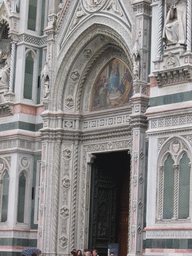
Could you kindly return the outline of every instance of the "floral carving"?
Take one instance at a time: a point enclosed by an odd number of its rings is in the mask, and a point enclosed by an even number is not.
[[[63,187],[68,188],[70,187],[70,180],[68,178],[64,178],[62,181],[62,183]]]
[[[65,248],[67,245],[68,239],[64,236],[63,236],[59,238],[59,245],[61,248]]]
[[[71,73],[71,79],[74,81],[78,80],[80,76],[79,72],[77,71],[75,71]]]
[[[83,53],[84,57],[86,58],[90,58],[90,57],[92,53],[91,49],[85,49]]]
[[[65,218],[69,216],[69,209],[65,207],[63,207],[60,209],[60,213],[63,218]]]
[[[70,159],[71,157],[71,150],[69,149],[65,149],[63,152],[64,159],[65,158]]]

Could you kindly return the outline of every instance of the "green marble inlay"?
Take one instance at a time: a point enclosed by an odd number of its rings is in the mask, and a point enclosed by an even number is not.
[[[143,247],[144,249],[148,248],[152,249],[192,249],[192,239],[147,239],[143,241]]]
[[[37,245],[37,240],[35,239],[29,239],[13,238],[0,238],[0,246],[19,246],[32,247],[36,247]]]
[[[161,105],[168,104],[176,103],[181,102],[192,100],[192,91],[188,91],[188,92],[179,93],[168,95],[161,96],[157,97],[150,98],[150,107]]]
[[[21,252],[0,252],[0,256],[21,256]]]
[[[42,125],[44,124],[36,124],[38,125],[30,123],[29,123],[18,121],[17,122],[13,122],[9,123],[0,124],[0,131],[4,131],[9,130],[19,129],[31,131],[37,131],[44,126]]]

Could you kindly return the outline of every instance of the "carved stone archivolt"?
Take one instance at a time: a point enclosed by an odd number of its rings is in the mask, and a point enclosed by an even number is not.
[[[57,109],[65,109],[66,103],[65,101],[69,95],[74,99],[79,101],[79,97],[81,98],[82,87],[82,83],[85,78],[87,73],[82,74],[83,70],[88,73],[89,69],[84,70],[90,60],[83,55],[83,51],[86,49],[91,49],[93,53],[92,56],[100,49],[102,49],[104,45],[114,42],[115,45],[119,45],[123,49],[127,48],[124,56],[126,56],[130,64],[129,67],[132,66],[131,55],[129,55],[129,49],[125,45],[122,37],[117,33],[113,30],[105,27],[105,26],[97,24],[96,29],[94,25],[90,27],[80,36],[75,40],[75,43],[67,53],[63,50],[60,55],[60,61],[62,61],[61,65],[57,74],[57,81],[55,81],[55,86],[53,94],[53,101],[57,103]],[[78,74],[72,72],[78,72],[81,78],[80,87],[80,93],[73,97],[72,92],[74,93],[77,89],[78,83]],[[65,94],[65,100],[63,100],[63,93],[72,89],[68,87],[75,84],[75,89],[70,92],[70,94]],[[126,39],[127,45],[131,46],[132,42],[130,37]],[[77,48],[82,50],[77,52]],[[79,107],[76,103],[73,105]],[[72,79],[77,79],[76,82]],[[69,111],[72,112],[74,108]],[[94,61],[93,56],[91,59]],[[77,42],[78,48],[76,45]]]

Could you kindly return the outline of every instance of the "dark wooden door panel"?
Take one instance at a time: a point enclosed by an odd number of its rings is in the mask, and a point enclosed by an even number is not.
[[[119,255],[123,256],[127,254],[128,232],[128,224],[129,190],[129,157],[126,152],[113,153],[96,155],[96,158],[92,166],[92,171],[90,212],[89,245],[90,249],[96,248],[100,256],[107,256],[108,243],[119,243]]]

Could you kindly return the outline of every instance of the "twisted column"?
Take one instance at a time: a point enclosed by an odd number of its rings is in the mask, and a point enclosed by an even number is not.
[[[163,196],[164,180],[164,168],[165,167],[161,166],[159,168],[159,198],[158,202],[159,200],[158,207],[158,220],[161,220],[163,217]]]
[[[13,90],[14,74],[15,58],[16,42],[12,42],[11,54],[10,65],[10,72],[9,87],[9,92],[12,92]]]
[[[57,249],[57,242],[58,224],[58,217],[59,199],[59,185],[60,167],[60,155],[61,145],[61,141],[62,140],[58,139],[55,146],[55,163],[54,161],[55,168],[53,178],[54,176],[54,188],[53,205],[53,213],[52,230],[52,240],[53,246],[52,248],[54,253],[56,253]]]
[[[75,233],[76,229],[75,229],[76,211],[77,193],[77,178],[78,160],[78,143],[76,140],[75,144],[74,161],[74,166],[73,179],[72,196],[72,211],[71,228],[71,250],[76,247],[75,244]]]
[[[163,23],[162,25],[163,19],[163,2],[164,1],[160,0],[158,6],[158,22],[159,20],[158,25],[158,36],[157,40],[158,38],[157,54],[157,59],[159,59],[162,53],[162,37]]]
[[[174,175],[174,204],[173,215],[173,219],[178,219],[178,205],[179,189],[179,167],[178,165],[174,165],[174,172],[175,170]]]
[[[189,51],[190,53],[191,49],[191,0],[187,0],[187,51]]]

